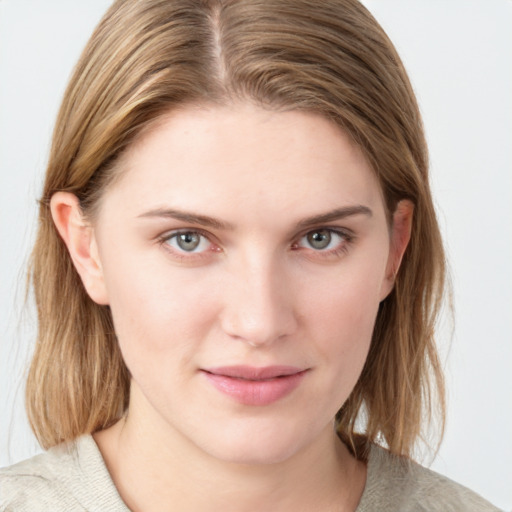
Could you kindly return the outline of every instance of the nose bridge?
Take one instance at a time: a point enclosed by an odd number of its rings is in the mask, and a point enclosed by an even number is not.
[[[284,267],[278,260],[260,252],[259,255],[241,260],[234,270],[228,287],[223,315],[223,329],[231,336],[244,341],[253,346],[267,345],[280,338],[293,332],[296,324],[293,298],[288,289],[287,274]]]

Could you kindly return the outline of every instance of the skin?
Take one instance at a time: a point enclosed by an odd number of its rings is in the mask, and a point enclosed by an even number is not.
[[[54,220],[92,300],[110,306],[121,350],[132,377],[130,403],[126,418],[94,436],[122,498],[132,510],[239,510],[355,510],[366,480],[366,466],[352,457],[333,431],[333,416],[350,394],[364,365],[379,304],[388,295],[410,235],[412,204],[401,201],[389,227],[380,186],[363,154],[336,125],[317,115],[300,112],[271,112],[246,103],[223,107],[188,107],[169,114],[136,140],[119,161],[120,177],[103,195],[93,223],[82,217],[75,197],[67,192],[54,194],[51,206]],[[201,369],[241,364],[253,366],[290,365],[307,370],[298,387],[285,397],[265,406],[243,405],[212,386]],[[198,233],[200,243],[192,253],[178,245],[176,230]],[[353,212],[343,217],[304,224],[306,219],[349,207]],[[159,213],[170,210],[212,217],[214,225],[198,219],[179,219]],[[330,241],[325,249],[311,244],[319,239]]]

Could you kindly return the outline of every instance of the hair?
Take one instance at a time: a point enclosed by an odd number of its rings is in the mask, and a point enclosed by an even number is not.
[[[379,181],[390,217],[400,199],[409,199],[414,205],[412,236],[390,295],[380,304],[368,357],[357,384],[335,417],[338,433],[359,458],[370,442],[380,441],[396,454],[410,456],[416,442],[423,437],[425,425],[438,416],[444,428],[444,383],[433,334],[442,302],[445,279],[445,257],[429,186],[427,149],[418,106],[403,64],[386,34],[369,12],[356,0],[242,0],[115,0],[92,35],[72,75],[57,118],[40,206],[38,231],[29,276],[34,287],[38,316],[38,337],[26,387],[27,412],[33,430],[43,448],[106,428],[119,419],[128,408],[130,376],[119,351],[109,307],[96,304],[89,298],[52,220],[49,201],[56,191],[70,191],[79,198],[84,214],[93,216],[98,200],[117,175],[116,162],[139,134],[173,109],[196,104],[228,104],[236,100],[249,101],[268,109],[305,111],[319,114],[337,124],[361,148]]]

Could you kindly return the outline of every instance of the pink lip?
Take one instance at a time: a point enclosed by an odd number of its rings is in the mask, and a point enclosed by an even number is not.
[[[210,383],[218,390],[245,405],[268,405],[279,400],[289,394],[297,387],[308,370],[290,366],[272,366],[260,368],[245,366],[230,366],[226,367],[210,368],[201,370]]]

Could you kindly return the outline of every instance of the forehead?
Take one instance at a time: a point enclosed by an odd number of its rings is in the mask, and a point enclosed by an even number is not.
[[[319,115],[300,111],[274,112],[249,104],[240,104],[227,107],[189,107],[172,112],[164,116],[132,144],[119,162],[120,178],[106,194],[107,201],[123,201],[125,210],[136,210],[169,206],[197,211],[210,215],[232,216],[236,209],[236,215],[267,211],[272,215],[292,211],[298,215],[310,215],[312,210],[324,210],[351,204],[382,204],[381,191],[374,173],[361,151],[338,126]]]

